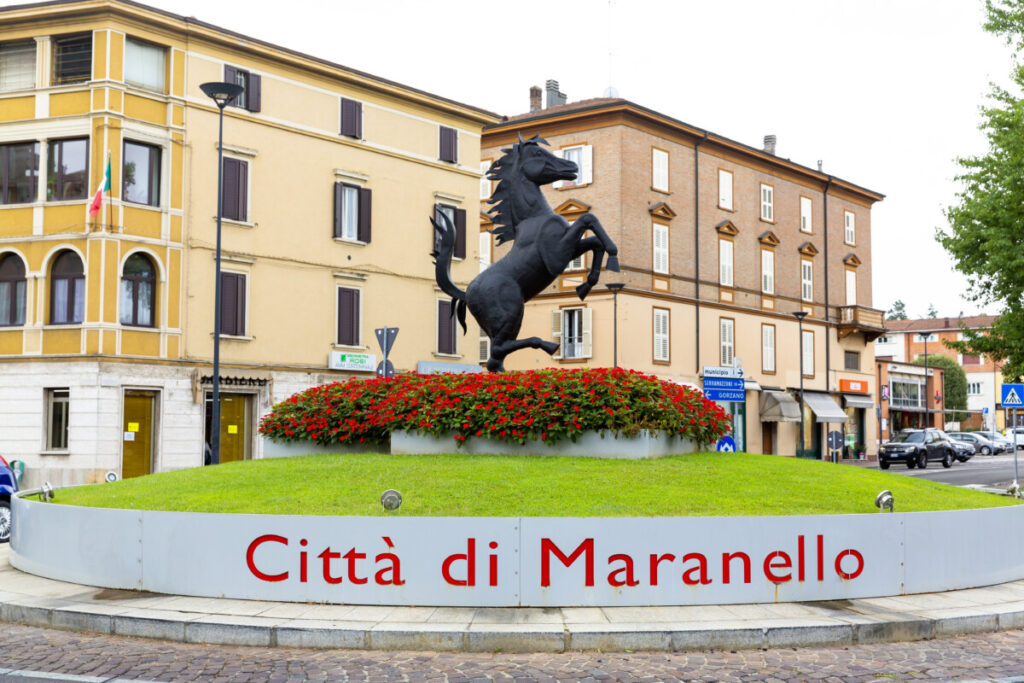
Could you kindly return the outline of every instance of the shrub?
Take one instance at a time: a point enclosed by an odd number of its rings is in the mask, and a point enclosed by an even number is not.
[[[416,430],[436,437],[454,433],[458,445],[476,437],[521,444],[530,439],[553,443],[566,438],[575,441],[581,433],[593,430],[614,430],[631,437],[641,430],[661,430],[704,444],[714,442],[729,430],[730,419],[719,405],[705,399],[699,391],[637,372],[618,369],[586,369],[472,374],[403,375],[392,378],[357,379],[310,388],[279,403],[260,422],[260,434],[281,441],[309,440],[322,445],[360,443],[386,445],[392,430]]]

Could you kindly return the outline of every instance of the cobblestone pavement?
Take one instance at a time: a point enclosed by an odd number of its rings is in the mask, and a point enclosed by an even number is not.
[[[81,675],[94,677],[167,681],[359,681],[586,681],[609,680],[646,681],[832,681],[844,683],[893,680],[942,680],[969,681],[1003,679],[1024,675],[1024,634],[1023,630],[915,642],[843,647],[684,653],[622,653],[502,654],[317,650],[198,645],[69,632],[0,623],[0,669]]]

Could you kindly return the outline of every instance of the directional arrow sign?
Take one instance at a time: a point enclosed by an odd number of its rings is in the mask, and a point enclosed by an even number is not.
[[[1001,388],[1001,403],[1004,408],[1017,408],[1024,407],[1024,384],[1003,384]]]

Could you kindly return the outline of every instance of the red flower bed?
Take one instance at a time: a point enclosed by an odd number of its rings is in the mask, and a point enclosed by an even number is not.
[[[356,443],[388,444],[390,431],[413,430],[437,436],[454,433],[458,444],[475,437],[522,444],[528,439],[555,442],[567,438],[575,441],[584,431],[613,430],[631,437],[641,430],[660,430],[704,444],[716,441],[729,430],[730,419],[719,405],[705,399],[699,391],[637,372],[618,369],[586,369],[472,374],[403,375],[389,379],[376,378],[323,385],[303,391],[278,404],[260,422],[260,433],[279,441],[309,440],[322,445]]]

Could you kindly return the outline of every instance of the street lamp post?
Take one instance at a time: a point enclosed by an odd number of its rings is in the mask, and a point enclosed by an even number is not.
[[[221,247],[223,163],[223,123],[225,106],[243,92],[244,88],[238,84],[223,82],[208,82],[200,85],[200,89],[215,102],[219,110],[218,161],[217,212],[215,260],[214,321],[214,340],[212,382],[211,449],[210,464],[220,464],[220,392],[219,364],[221,320],[221,300],[220,296],[221,278]]]
[[[804,391],[803,387],[804,367],[804,361],[802,327],[802,320],[808,315],[806,311],[801,310],[792,313],[798,319],[798,332],[799,342],[798,347],[800,360],[799,367],[800,381],[799,379],[800,402],[800,454],[804,453],[805,447],[804,416]]]
[[[623,289],[625,285],[624,283],[610,283],[605,286],[613,293],[613,368],[618,368],[617,355],[617,298],[619,291]]]
[[[919,336],[924,343],[924,364],[925,374],[924,385],[925,389],[924,393],[926,415],[925,428],[931,427],[930,412],[930,387],[928,369],[928,357],[927,346],[929,333],[919,333]]]

